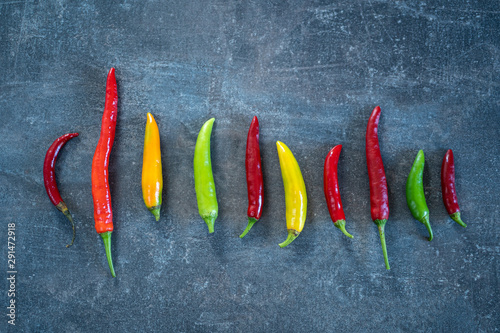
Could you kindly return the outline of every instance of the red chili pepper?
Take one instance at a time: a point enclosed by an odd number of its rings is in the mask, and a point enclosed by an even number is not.
[[[261,165],[261,160],[259,142],[259,124],[258,119],[255,115],[251,123],[247,137],[246,158],[245,164],[246,168],[247,185],[248,193],[248,201],[249,201],[247,213],[248,217],[248,225],[239,238],[243,238],[251,228],[260,218],[262,214],[263,196],[263,179]]]
[[[455,184],[455,173],[454,158],[453,153],[450,148],[445,155],[442,163],[441,172],[441,181],[443,201],[447,211],[451,218],[460,225],[464,227],[468,226],[461,220],[460,209],[458,204],[457,199]]]
[[[109,186],[108,173],[109,157],[114,141],[117,116],[117,107],[118,101],[117,88],[115,74],[115,69],[111,68],[108,74],[106,88],[106,93],[105,106],[102,118],[101,133],[95,152],[92,163],[92,193],[94,205],[94,215],[96,232],[100,234],[103,240],[109,267],[113,278],[115,275],[111,254],[111,234],[113,230],[113,216],[111,204],[111,198]]]
[[[371,215],[373,221],[378,226],[384,257],[386,268],[390,270],[387,253],[385,238],[385,225],[389,217],[388,188],[382,159],[380,151],[378,136],[378,127],[381,110],[378,105],[373,110],[368,122],[366,136],[366,151],[367,163],[370,187],[370,193]]]
[[[43,169],[44,185],[50,200],[56,207],[60,211],[68,218],[72,225],[73,233],[72,242],[65,247],[73,245],[75,237],[75,228],[73,219],[66,205],[62,199],[58,190],[55,177],[55,164],[59,153],[62,147],[71,139],[79,135],[78,133],[68,133],[56,139],[48,149],[45,157]]]
[[[345,230],[345,216],[340,196],[337,173],[339,156],[342,149],[342,145],[337,145],[330,150],[325,160],[324,169],[324,191],[327,204],[331,218],[335,226],[341,230],[348,237],[352,238],[354,237]]]

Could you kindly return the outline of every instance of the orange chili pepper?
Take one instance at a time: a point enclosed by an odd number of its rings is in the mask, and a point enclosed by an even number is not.
[[[146,206],[155,217],[156,221],[158,221],[160,217],[160,212],[162,200],[163,181],[162,174],[161,154],[160,145],[160,138],[157,124],[151,113],[147,113],[147,120],[145,132],[142,177],[142,186],[143,198]]]

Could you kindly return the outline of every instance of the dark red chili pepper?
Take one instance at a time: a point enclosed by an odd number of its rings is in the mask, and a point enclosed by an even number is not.
[[[261,160],[259,142],[259,125],[258,118],[254,116],[251,123],[247,137],[246,156],[245,164],[246,168],[247,185],[248,195],[248,201],[249,201],[247,213],[248,217],[248,225],[239,238],[243,238],[251,228],[260,218],[262,214],[263,196],[263,179],[261,165]]]
[[[387,253],[385,238],[385,225],[389,217],[388,188],[382,159],[380,151],[378,136],[378,127],[381,110],[378,105],[373,110],[368,122],[366,136],[366,151],[367,163],[370,187],[370,193],[371,215],[372,219],[377,226],[379,231],[384,257],[386,268],[390,270]]]
[[[113,230],[113,216],[111,202],[111,198],[109,186],[108,173],[109,158],[114,141],[117,117],[117,105],[118,101],[117,88],[115,74],[115,69],[111,68],[108,74],[106,88],[105,106],[102,118],[101,130],[100,137],[95,152],[92,163],[92,193],[94,205],[94,211],[95,227],[98,234],[102,237],[104,244],[109,267],[113,277],[115,277],[115,273],[112,261],[111,250],[111,234]]]
[[[468,226],[461,220],[460,209],[458,204],[457,199],[455,184],[455,173],[454,158],[453,153],[450,148],[445,155],[443,159],[441,170],[441,181],[443,201],[447,211],[451,218],[460,225],[464,227]]]
[[[330,150],[325,160],[324,169],[324,191],[327,204],[331,218],[335,226],[341,230],[348,237],[352,238],[354,237],[345,230],[345,216],[341,200],[338,183],[337,168],[340,153],[342,149],[342,145],[337,145]]]
[[[68,133],[56,139],[48,149],[45,157],[43,169],[44,185],[50,200],[56,207],[60,211],[68,218],[72,225],[73,235],[71,243],[65,246],[68,247],[74,243],[75,235],[75,228],[73,219],[66,205],[62,199],[58,190],[55,177],[55,164],[59,153],[62,147],[71,139],[79,135],[78,133]]]

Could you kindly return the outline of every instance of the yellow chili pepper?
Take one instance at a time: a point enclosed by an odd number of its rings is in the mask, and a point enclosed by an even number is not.
[[[143,198],[147,208],[148,208],[158,221],[160,217],[160,213],[162,198],[163,183],[161,157],[159,132],[157,124],[151,113],[147,113],[147,120],[145,132],[142,177],[142,186]]]
[[[305,185],[299,166],[291,151],[284,143],[277,141],[277,147],[283,181],[285,194],[286,208],[286,221],[288,232],[288,238],[282,243],[278,245],[282,248],[290,244],[299,235],[303,228],[305,223],[307,210],[307,197]]]

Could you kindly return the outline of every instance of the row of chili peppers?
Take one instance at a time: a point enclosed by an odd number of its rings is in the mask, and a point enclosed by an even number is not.
[[[118,96],[114,67],[108,73],[105,104],[102,120],[101,132],[92,163],[92,193],[94,205],[94,216],[96,232],[102,237],[111,274],[115,277],[111,253],[111,234],[113,230],[113,217],[108,175],[109,156],[113,145],[116,125]],[[377,106],[373,111],[368,121],[366,136],[366,154],[370,187],[371,216],[379,231],[386,268],[390,269],[387,253],[385,237],[385,226],[389,216],[388,188],[378,140],[378,127],[381,109]],[[304,181],[298,164],[290,149],[282,142],[276,141],[284,187],[286,206],[286,221],[288,236],[279,246],[284,247],[290,244],[303,230],[307,212],[307,195]],[[199,214],[208,226],[209,233],[214,233],[214,223],[218,215],[218,205],[211,162],[210,139],[215,118],[211,118],[202,127],[197,138],[194,155],[194,178]],[[159,130],[153,115],[148,112],[145,133],[142,178],[142,191],[145,204],[158,221],[160,217],[163,185]],[[263,182],[259,141],[259,122],[255,115],[248,131],[245,163],[248,194],[248,225],[240,236],[242,239],[261,217],[264,200]],[[353,238],[345,229],[346,220],[340,196],[337,167],[342,145],[337,145],[330,150],[326,157],[324,167],[324,192],[331,218],[335,225],[348,237]],[[420,150],[415,159],[406,183],[406,193],[407,203],[413,216],[427,227],[430,241],[433,237],[429,219],[429,210],[426,204],[423,185],[424,152]],[[51,202],[70,220],[73,228],[73,239],[67,247],[73,244],[75,237],[75,229],[72,217],[57,188],[54,169],[59,151],[70,139],[76,137],[79,133],[68,133],[55,140],[46,153],[44,164],[44,184]],[[461,219],[455,188],[455,176],[453,152],[448,150],[442,162],[441,177],[443,200],[450,217],[460,225],[466,227]]]

